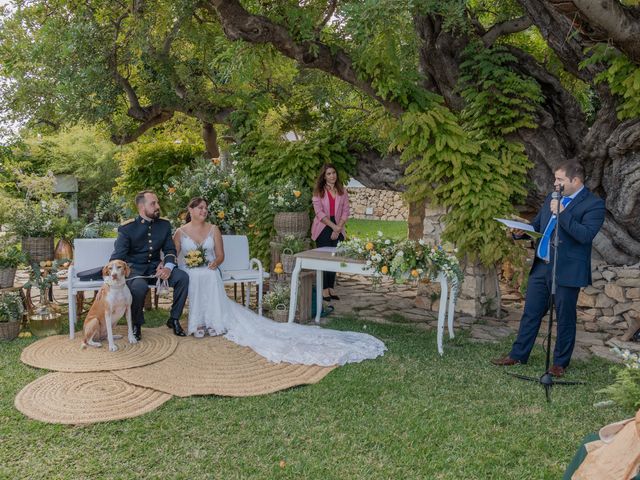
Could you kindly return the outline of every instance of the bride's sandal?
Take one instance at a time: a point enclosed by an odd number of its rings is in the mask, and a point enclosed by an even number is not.
[[[194,331],[193,336],[196,338],[203,338],[205,335],[205,330],[201,328],[199,328]]]
[[[208,335],[212,337],[223,335],[224,332],[218,332],[213,328],[208,328],[207,331]]]

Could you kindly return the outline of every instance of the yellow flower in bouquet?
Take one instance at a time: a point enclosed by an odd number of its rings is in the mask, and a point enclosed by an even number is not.
[[[201,266],[205,264],[206,260],[205,252],[203,246],[198,246],[196,249],[190,250],[185,254],[185,263],[188,268],[196,268]]]
[[[297,190],[294,190],[293,193],[296,198],[299,198],[301,195],[301,191]]]
[[[220,211],[217,213],[217,217],[222,220],[223,219],[225,218],[225,214],[224,211]]]

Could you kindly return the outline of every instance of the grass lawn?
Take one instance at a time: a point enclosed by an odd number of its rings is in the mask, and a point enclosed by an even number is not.
[[[401,240],[407,238],[408,228],[406,221],[390,221],[378,220],[356,219],[349,219],[346,225],[347,236],[350,237],[354,236],[362,238],[371,238],[376,237],[378,231],[382,231],[385,237]]]
[[[318,384],[251,398],[195,397],[171,400],[153,412],[133,419],[82,427],[51,425],[27,419],[12,406],[15,395],[25,385],[46,372],[23,365],[19,360],[20,351],[33,340],[21,340],[0,343],[0,478],[58,479],[67,478],[133,479],[144,478],[198,479],[202,478],[425,479],[559,479],[583,437],[607,423],[630,415],[617,408],[597,409],[591,405],[604,397],[595,392],[613,381],[609,363],[599,360],[573,364],[568,379],[587,379],[588,385],[554,388],[552,404],[546,403],[541,386],[517,380],[487,362],[491,358],[505,352],[509,346],[472,344],[464,335],[445,343],[445,357],[437,355],[435,333],[420,331],[410,326],[371,324],[345,318],[332,321],[331,328],[369,332],[384,340],[390,350],[381,358],[338,368]],[[520,373],[539,374],[543,364],[543,352],[537,349],[528,366],[515,367]],[[149,326],[162,324],[166,313],[153,311],[147,318]]]

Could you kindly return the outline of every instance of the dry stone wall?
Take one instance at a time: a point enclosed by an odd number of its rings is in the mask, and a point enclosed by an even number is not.
[[[385,190],[374,189],[362,187],[348,189],[351,213],[352,218],[379,220],[407,220],[408,216],[408,207],[406,203],[403,199],[401,193]]]

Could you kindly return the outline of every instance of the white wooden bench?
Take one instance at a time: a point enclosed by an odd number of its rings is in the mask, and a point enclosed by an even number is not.
[[[99,290],[103,284],[103,280],[91,281],[82,281],[77,277],[77,273],[104,265],[108,262],[114,249],[115,238],[98,238],[94,239],[74,239],[74,259],[69,268],[67,280],[60,283],[60,287],[68,290],[69,318],[69,335],[72,340],[75,334],[75,326],[77,318],[77,293],[82,292]],[[246,305],[249,306],[250,296],[250,285],[255,282],[258,292],[258,314],[262,316],[263,281],[270,276],[264,270],[260,260],[250,257],[248,238],[243,235],[223,235],[223,239],[225,251],[225,259],[220,268],[224,283],[240,283],[249,285],[246,297]],[[153,284],[149,288],[156,288]]]

